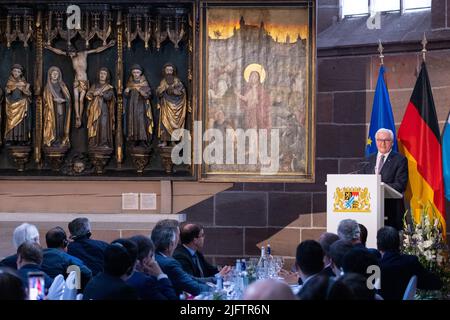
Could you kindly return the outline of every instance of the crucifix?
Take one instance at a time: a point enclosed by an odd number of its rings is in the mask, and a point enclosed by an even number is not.
[[[84,99],[88,89],[89,89],[89,84],[87,74],[87,56],[92,53],[99,53],[115,45],[115,40],[111,40],[107,45],[99,47],[95,49],[82,51],[77,51],[72,47],[65,51],[55,48],[47,44],[45,46],[47,49],[55,53],[55,54],[69,56],[71,58],[73,67],[75,73],[75,77],[73,85],[75,106],[74,105],[76,120],[75,126],[78,128],[81,127],[81,124],[84,106]]]

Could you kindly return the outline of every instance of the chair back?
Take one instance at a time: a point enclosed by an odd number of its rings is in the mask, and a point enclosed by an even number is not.
[[[63,274],[58,274],[54,279],[50,287],[47,295],[47,299],[50,300],[62,300],[63,294],[65,290],[65,285],[66,285]]]
[[[415,300],[415,296],[417,287],[417,276],[415,275],[413,276],[412,276],[408,284],[403,297],[403,300]]]
[[[71,271],[69,275],[66,280],[66,284],[62,300],[76,300],[77,293],[77,289],[76,285],[77,281],[77,275],[76,271]]]

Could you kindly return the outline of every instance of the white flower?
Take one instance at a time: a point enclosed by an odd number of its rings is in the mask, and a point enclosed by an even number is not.
[[[432,252],[430,251],[426,251],[425,250],[424,255],[427,261],[431,261],[433,258]]]
[[[407,246],[411,245],[410,244],[410,240],[408,235],[407,237],[405,237],[404,241],[404,245]]]
[[[432,240],[426,240],[425,242],[424,240],[423,246],[425,249],[430,248],[432,246],[433,242]]]

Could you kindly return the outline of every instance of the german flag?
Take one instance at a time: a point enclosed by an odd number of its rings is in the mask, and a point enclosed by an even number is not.
[[[407,157],[408,161],[409,178],[406,193],[406,198],[410,200],[411,210],[415,221],[419,221],[421,210],[425,207],[431,205],[433,210],[437,213],[440,220],[444,237],[446,236],[444,185],[443,176],[441,139],[431,87],[425,62],[423,62],[414,89],[398,132],[399,148],[402,153]]]

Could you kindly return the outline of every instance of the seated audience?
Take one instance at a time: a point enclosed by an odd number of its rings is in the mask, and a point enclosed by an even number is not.
[[[134,268],[134,263],[133,256],[121,242],[116,242],[107,246],[104,252],[104,271],[99,273],[90,280],[84,291],[83,300],[137,300],[138,296],[135,289],[126,283],[126,282],[133,272]],[[137,253],[136,245],[130,241],[132,243],[126,245],[130,247],[134,245]]]
[[[272,279],[265,279],[254,282],[247,287],[244,293],[243,300],[295,300],[297,299],[289,285],[284,282],[278,280]]]
[[[377,259],[370,253],[367,250],[353,247],[350,251],[345,254],[342,260],[342,269],[344,273],[354,273],[359,274],[363,276],[367,279],[374,272],[369,270],[369,266],[378,266],[379,264]]]
[[[303,285],[299,292],[300,293],[303,289],[306,283],[319,274],[324,268],[324,262],[323,264],[324,254],[322,248],[318,242],[313,240],[305,240],[298,245],[296,252],[296,265]]]
[[[341,278],[329,277],[326,275],[318,275],[306,283],[305,283],[298,295],[299,300],[350,300],[355,299],[351,291],[340,279]]]
[[[376,300],[376,291],[373,289],[369,289],[366,282],[368,280],[363,275],[355,273],[346,273],[338,279],[351,291],[351,292],[355,300]]]
[[[54,280],[46,274],[42,269],[41,266],[43,259],[43,252],[41,247],[37,242],[26,241],[21,244],[17,250],[17,267],[19,276],[20,276],[25,287],[28,288],[28,272],[43,272],[45,280],[45,288],[48,290]]]
[[[360,243],[353,246],[357,247],[366,248],[377,260],[381,259],[381,255],[377,249],[373,248],[367,248],[366,245],[368,235],[368,231],[366,227],[364,225],[360,224],[359,223],[360,231],[361,231],[360,236]]]
[[[56,227],[49,230],[46,235],[46,239],[47,249],[43,249],[43,261],[41,267],[50,277],[54,278],[61,273],[66,278],[68,274],[67,270],[69,266],[74,265],[80,267],[81,281],[81,285],[83,289],[92,276],[91,270],[79,259],[65,252],[68,242],[65,231],[60,227]]]
[[[130,237],[130,240],[136,243],[138,249],[137,260],[134,272],[131,277],[127,281],[128,284],[135,288],[141,300],[179,300],[171,282],[166,274],[164,274],[156,261],[154,257],[154,245],[151,239],[141,235]]]
[[[215,275],[219,274],[223,276],[227,274],[231,270],[231,266],[226,266],[219,271],[217,267],[207,262],[201,251],[203,249],[205,236],[203,228],[199,224],[186,223],[181,226],[180,235],[180,243],[175,250],[173,256],[181,265],[184,271],[195,277],[207,282],[215,282]]]
[[[91,235],[91,229],[89,221],[87,218],[82,217],[75,219],[68,224],[68,228],[70,233],[70,237],[72,241],[68,244],[67,253],[81,260],[91,270],[93,277],[99,272],[103,271],[103,253],[108,244],[103,241],[90,239]]]
[[[339,236],[333,233],[325,232],[320,236],[319,241],[320,244],[324,253],[324,265],[325,267],[322,273],[326,274],[330,276],[335,276],[335,275],[331,266],[330,247],[333,243],[339,240]]]
[[[23,223],[14,229],[13,235],[13,239],[12,239],[14,247],[16,251],[21,244],[27,241],[35,242],[39,244],[40,242],[38,229],[33,225],[27,223]],[[17,269],[17,254],[12,255],[7,257],[0,261],[0,266],[4,266],[13,269]]]
[[[18,275],[16,270],[6,267],[0,267],[0,301],[7,300],[26,300],[26,289],[20,276]]]
[[[364,247],[366,247],[367,238],[368,236],[368,232],[367,228],[363,225],[362,224],[358,224],[358,225],[360,229],[360,244]]]
[[[333,271],[336,276],[340,276],[342,272],[342,264],[344,256],[354,247],[350,241],[342,240],[338,240],[331,245],[330,248],[331,267]]]
[[[377,246],[382,256],[380,261],[381,277],[381,284],[380,295],[386,300],[401,300],[408,284],[412,276],[416,275],[418,278],[417,289],[437,290],[441,288],[442,283],[438,276],[431,273],[424,268],[416,256],[403,254],[400,253],[400,237],[398,232],[394,227],[386,226],[377,231]]]
[[[178,242],[177,234],[179,233],[178,227],[157,223],[153,229],[151,234],[151,238],[155,246],[155,258],[164,273],[167,274],[173,285],[178,295],[184,291],[192,295],[198,295],[202,292],[210,291],[211,287],[200,281],[194,278],[183,270],[182,267],[178,261],[172,257]]]
[[[355,220],[351,219],[345,219],[341,221],[340,222],[338,226],[338,235],[341,240],[344,240],[349,241],[354,245],[359,245],[361,244],[360,235],[361,232],[358,224]]]

